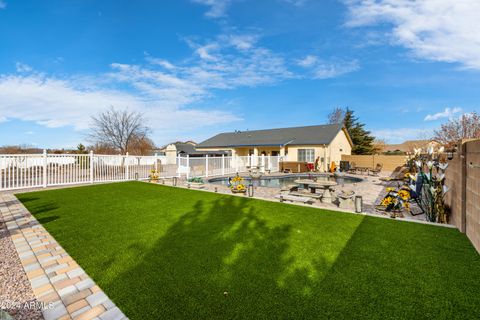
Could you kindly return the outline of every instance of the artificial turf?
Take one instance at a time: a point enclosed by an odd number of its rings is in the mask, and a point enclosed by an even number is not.
[[[136,182],[127,182],[18,194],[16,195],[32,213],[130,319],[271,319],[360,318],[371,319],[404,318],[459,319],[478,318],[480,303],[480,257],[466,237],[455,229],[350,214],[218,194]]]

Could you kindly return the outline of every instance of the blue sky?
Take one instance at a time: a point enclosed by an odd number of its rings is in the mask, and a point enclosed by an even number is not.
[[[159,145],[175,140],[202,140],[218,132],[226,131],[320,124],[325,123],[328,112],[335,106],[349,106],[375,135],[392,143],[426,137],[443,122],[467,112],[479,111],[480,83],[480,3],[476,1],[425,0],[421,1],[397,0],[262,0],[181,0],[159,1],[31,1],[0,0],[0,145],[25,144],[41,147],[74,147],[85,140],[91,116],[111,106],[143,112],[153,130],[152,138]]]

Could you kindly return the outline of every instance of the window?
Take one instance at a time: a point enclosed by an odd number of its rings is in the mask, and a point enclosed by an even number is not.
[[[314,149],[299,149],[298,152],[298,161],[301,162],[314,162],[315,160],[315,153]]]

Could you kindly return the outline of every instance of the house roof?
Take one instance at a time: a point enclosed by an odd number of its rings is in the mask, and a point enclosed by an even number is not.
[[[196,148],[230,147],[253,146],[272,146],[299,145],[329,145],[342,128],[342,124],[330,124],[328,125],[321,125],[297,127],[282,128],[262,130],[242,131],[230,132],[217,134],[217,135],[200,143]]]
[[[175,143],[176,148],[177,150],[177,154],[194,155],[201,156],[199,155],[214,154],[227,154],[226,152],[222,151],[198,151],[196,150],[196,146],[191,144],[192,143]]]

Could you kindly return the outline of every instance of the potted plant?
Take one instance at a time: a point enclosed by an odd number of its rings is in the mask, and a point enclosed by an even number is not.
[[[149,182],[154,183],[158,183],[159,178],[159,174],[157,170],[152,169],[150,172],[149,178]]]
[[[192,177],[187,180],[187,187],[190,188],[195,188],[199,189],[204,188],[204,182],[202,178],[198,177]]]
[[[229,179],[229,187],[232,193],[246,193],[247,189],[244,183],[243,184],[244,179],[237,174],[235,177]]]

